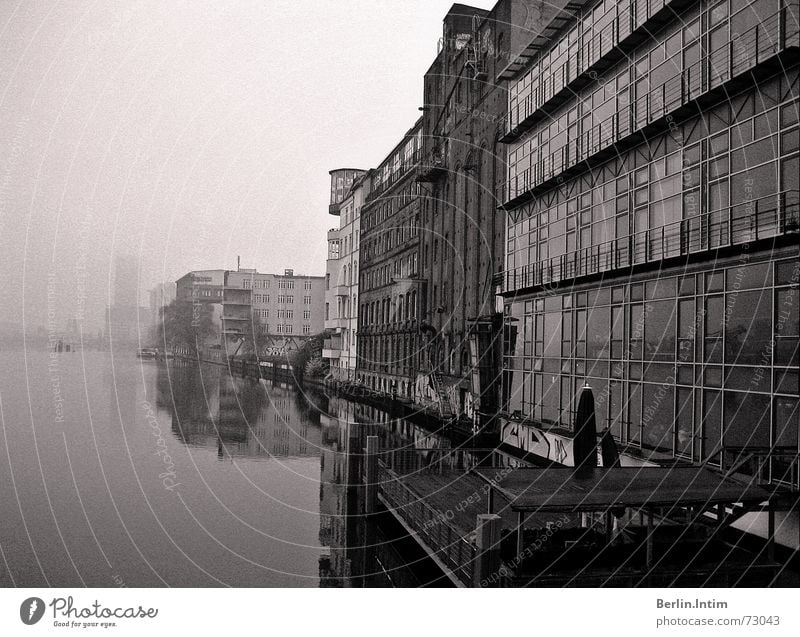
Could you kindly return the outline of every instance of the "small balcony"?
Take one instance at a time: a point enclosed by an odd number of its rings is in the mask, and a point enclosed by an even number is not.
[[[423,182],[432,183],[443,177],[448,171],[448,166],[447,157],[448,153],[447,140],[444,139],[435,144],[429,152],[425,153],[417,168],[417,174],[416,181]]]
[[[342,317],[338,317],[336,318],[326,319],[324,323],[325,329],[339,329],[348,328],[349,326],[350,319]]]

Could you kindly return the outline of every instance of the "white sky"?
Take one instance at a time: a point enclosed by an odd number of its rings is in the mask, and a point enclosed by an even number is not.
[[[237,254],[243,265],[268,272],[290,267],[301,273],[324,274],[325,231],[339,222],[327,214],[330,168],[375,166],[421,114],[423,73],[434,59],[443,17],[452,2],[439,0],[233,1],[3,0],[0,4],[0,268],[4,301],[0,308],[0,321],[25,322],[30,329],[46,323],[48,272],[56,274],[50,304],[59,328],[75,314],[77,287],[84,271],[87,288],[86,327],[100,328],[115,253],[134,254],[142,266],[142,291],[162,280],[174,280],[190,269],[235,267]],[[484,8],[493,6],[494,0],[469,3]]]

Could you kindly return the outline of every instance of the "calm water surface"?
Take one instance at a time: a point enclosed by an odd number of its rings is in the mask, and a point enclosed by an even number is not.
[[[182,367],[137,360],[130,354],[75,352],[53,358],[47,353],[0,352],[0,506],[0,586],[288,586],[416,584],[393,548],[369,552],[363,546],[382,543],[381,531],[366,529],[359,515],[353,483],[358,473],[357,459],[346,453],[357,445],[347,418],[332,416],[328,398],[258,381],[231,377],[218,366]]]

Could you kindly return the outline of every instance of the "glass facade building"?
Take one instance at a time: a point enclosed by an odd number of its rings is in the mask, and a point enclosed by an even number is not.
[[[674,2],[585,2],[538,57],[512,79],[509,87],[508,180],[500,197],[508,213],[503,294],[505,300],[502,433],[506,442],[519,445],[525,428],[570,440],[577,397],[583,384],[593,387],[600,430],[608,426],[627,458],[643,462],[699,462],[800,487],[798,467],[798,378],[800,129],[798,125],[798,2],[785,0]]]

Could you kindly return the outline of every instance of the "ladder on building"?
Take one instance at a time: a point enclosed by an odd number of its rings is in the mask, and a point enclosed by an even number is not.
[[[453,413],[448,395],[444,388],[441,376],[438,372],[434,371],[430,375],[434,390],[438,397],[440,414],[443,419],[449,419],[453,417]]]

